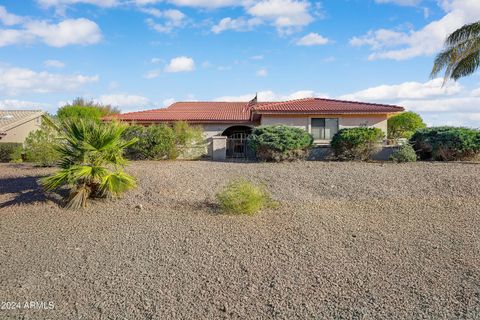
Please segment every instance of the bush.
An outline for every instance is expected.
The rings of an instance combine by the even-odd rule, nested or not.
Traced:
[[[384,137],[384,133],[378,128],[359,127],[357,128],[341,129],[332,139],[331,144],[335,157],[339,160],[359,160],[364,161],[370,159],[381,147],[381,142]]]
[[[263,185],[254,184],[244,179],[238,179],[230,182],[224,190],[216,195],[217,200],[223,212],[231,214],[241,214],[252,215],[260,211],[265,208],[277,206],[277,202],[273,201]]]
[[[414,112],[403,112],[388,119],[388,139],[397,140],[401,138],[409,139],[412,137],[416,130],[421,129],[427,127],[420,115]]]
[[[0,144],[0,162],[8,162],[17,160],[19,152],[19,150],[21,155],[22,145],[21,143],[7,143],[3,142],[1,143]]]
[[[162,125],[154,125],[146,127],[134,125],[127,128],[124,134],[123,138],[127,140],[134,138],[138,138],[137,142],[126,149],[126,157],[133,160],[156,160],[169,159],[175,156],[175,140],[174,133],[171,127],[164,124]]]
[[[417,160],[417,156],[415,151],[411,145],[407,144],[399,147],[399,149],[393,153],[390,157],[390,161],[391,160],[398,163],[412,162],[416,162]]]
[[[250,138],[250,145],[255,151],[258,159],[262,161],[274,161],[272,162],[288,161],[305,158],[308,150],[313,145],[313,138],[309,133],[302,129],[283,125],[276,125],[272,126],[262,126],[254,129]]]
[[[103,117],[108,115],[117,114],[120,112],[118,109],[114,108],[109,105],[104,105],[97,103],[93,101],[88,101],[82,98],[77,98],[70,104],[68,104],[58,109],[57,115],[60,120],[73,119],[81,119],[99,121]]]
[[[44,167],[52,166],[56,164],[60,158],[60,155],[57,149],[59,145],[58,136],[58,132],[51,127],[47,123],[43,122],[40,129],[29,133],[25,141],[25,161],[32,162]]]
[[[201,146],[204,145],[204,139],[203,128],[196,126],[190,126],[187,122],[183,121],[174,122],[173,129],[175,140],[175,149],[172,155],[176,158],[188,159],[201,157],[201,155],[206,153],[206,148]]]
[[[480,130],[458,127],[432,127],[418,130],[413,136],[410,141],[421,160],[436,160],[445,161],[462,160],[472,158],[480,153]]]
[[[124,134],[124,138],[128,140],[134,138],[138,138],[138,142],[126,149],[126,157],[132,160],[156,160],[175,159],[179,157],[186,158],[193,154],[192,150],[198,147],[203,141],[203,132],[201,128],[189,126],[187,122],[177,122],[172,127],[165,124],[145,127],[136,125],[129,126]]]

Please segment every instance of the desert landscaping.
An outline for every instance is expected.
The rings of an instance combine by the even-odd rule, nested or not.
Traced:
[[[87,209],[67,210],[59,205],[60,195],[42,192],[36,179],[56,170],[36,167],[29,164],[0,164],[0,297],[12,302],[41,301],[55,304],[53,309],[0,310],[1,319],[313,319],[478,319],[480,315],[480,168],[479,164],[430,162],[407,163],[403,164],[348,162],[239,163],[196,161],[178,161],[156,162],[139,161],[130,163],[126,171],[136,178],[139,186],[117,201],[103,200],[91,201]],[[230,179],[240,177],[264,184],[280,205],[252,216],[220,214],[214,196]]]

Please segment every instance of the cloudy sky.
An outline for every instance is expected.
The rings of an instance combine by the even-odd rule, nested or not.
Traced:
[[[435,53],[439,51],[446,36],[455,29],[480,17],[480,0],[474,0],[154,0],[0,0],[0,109],[24,109],[41,108],[54,114],[58,106],[79,96],[120,107],[124,111],[163,107],[174,101],[189,100],[250,100],[258,91],[260,100],[292,99],[313,96],[398,104],[422,114],[430,125],[448,124],[480,127],[480,72],[457,83],[449,83],[442,88],[442,79],[428,79]]]

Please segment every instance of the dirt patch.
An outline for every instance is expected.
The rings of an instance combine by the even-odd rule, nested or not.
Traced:
[[[229,319],[419,319],[476,319],[480,317],[480,166],[454,163],[426,163],[406,164],[310,162],[271,164],[192,162],[134,162],[128,171],[138,178],[139,187],[120,200],[94,202],[87,210],[67,211],[58,206],[59,196],[41,193],[36,179],[54,170],[7,164],[0,165],[0,301],[25,302],[54,302],[54,309],[43,308],[0,310],[0,319]],[[265,183],[282,207],[251,217],[218,215],[213,196],[233,177],[240,176]]]

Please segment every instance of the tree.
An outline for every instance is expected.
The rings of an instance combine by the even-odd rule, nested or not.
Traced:
[[[437,55],[431,74],[432,78],[438,75],[441,71],[445,69],[444,80],[445,82],[450,79],[457,80],[462,77],[469,75],[475,72],[480,65],[480,21],[466,25],[457,30],[450,35],[445,42],[445,49]]]
[[[26,139],[24,144],[26,161],[33,162],[41,166],[53,166],[59,159],[59,154],[57,150],[59,140],[58,139],[58,132],[44,120],[40,129],[30,132]]]
[[[122,156],[125,148],[135,143],[136,139],[125,141],[121,137],[127,126],[115,122],[103,123],[82,119],[63,121],[61,126],[56,128],[59,132],[62,141],[58,148],[60,155],[60,164],[61,170],[40,180],[46,191],[57,189],[66,185],[69,189],[69,194],[67,198],[67,207],[72,208],[86,207],[88,198],[109,197],[118,197],[124,192],[135,187],[136,183],[134,178],[123,171],[126,161]],[[53,122],[48,122],[54,126]]]
[[[402,138],[410,139],[412,137],[416,130],[421,129],[427,127],[420,115],[414,112],[403,112],[388,119],[388,130],[388,138],[395,140]]]
[[[60,120],[72,119],[76,119],[80,118],[98,121],[103,117],[108,115],[120,113],[120,110],[109,105],[103,105],[99,103],[92,101],[88,101],[82,98],[75,98],[73,102],[62,107],[57,111],[57,115]]]

